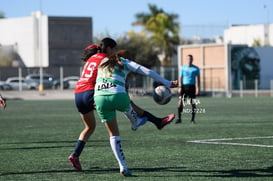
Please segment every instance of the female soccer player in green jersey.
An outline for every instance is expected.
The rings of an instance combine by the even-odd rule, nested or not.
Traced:
[[[95,100],[97,112],[101,120],[105,125],[106,129],[107,128],[110,139],[110,144],[113,152],[118,162],[120,169],[120,173],[125,176],[131,176],[131,173],[127,166],[122,149],[120,135],[116,117],[116,111],[125,112],[129,110],[130,100],[129,96],[126,90],[125,83],[126,77],[130,71],[144,75],[149,76],[152,78],[157,79],[161,78],[161,82],[168,87],[177,87],[178,83],[177,81],[169,81],[162,78],[155,72],[127,59],[122,58],[117,55],[113,55],[109,57],[104,59],[101,63],[98,70],[98,74],[96,82],[94,100]]]

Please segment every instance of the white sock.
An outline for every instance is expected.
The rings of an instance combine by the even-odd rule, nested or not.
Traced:
[[[123,154],[122,147],[120,141],[120,136],[114,136],[110,137],[110,142],[112,150],[119,164],[120,170],[121,171],[125,169],[127,169],[125,158]]]

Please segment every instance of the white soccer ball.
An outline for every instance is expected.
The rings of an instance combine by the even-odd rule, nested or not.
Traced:
[[[171,98],[172,98],[172,94],[170,88],[166,87],[167,86],[159,85],[161,86],[157,86],[154,90],[153,93],[153,97],[154,101],[158,104],[163,105],[168,104],[166,103],[170,102]]]

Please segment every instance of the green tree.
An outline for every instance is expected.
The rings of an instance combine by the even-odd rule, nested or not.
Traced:
[[[259,39],[254,39],[252,46],[261,46],[261,40]]]
[[[4,53],[0,47],[0,67],[7,67],[12,66],[12,58],[4,54]]]
[[[176,53],[176,47],[179,43],[179,31],[180,29],[178,21],[177,23],[178,15],[176,14],[171,14],[167,13],[162,9],[157,8],[157,6],[155,5],[148,4],[150,12],[148,13],[140,13],[136,14],[136,22],[133,23],[133,25],[138,25],[144,27],[144,32],[146,32],[148,37],[156,46],[162,53],[164,58],[163,59],[163,65],[169,65],[171,64],[174,53]]]
[[[148,68],[150,68],[154,66],[160,65],[160,62],[158,56],[157,56],[159,52],[158,51],[153,49],[153,43],[142,34],[138,34],[131,32],[128,34],[130,35],[129,37],[119,38],[117,41],[119,49],[124,49],[130,52],[132,59],[133,60],[138,63]]]
[[[5,18],[4,12],[0,11],[0,19],[3,18]]]
[[[140,34],[138,34],[134,32],[128,32],[126,36],[115,38],[114,38],[117,42],[118,46],[118,50],[124,49],[125,50],[129,51],[133,60],[142,65],[148,68],[152,68],[151,67],[160,65],[160,63],[159,59],[157,55],[159,54],[159,50],[154,49],[154,43],[152,42],[147,38],[146,37],[144,33]],[[106,34],[105,35],[98,37],[94,37],[94,39],[93,43],[97,45],[99,45],[102,38],[107,37],[111,37],[110,35]]]

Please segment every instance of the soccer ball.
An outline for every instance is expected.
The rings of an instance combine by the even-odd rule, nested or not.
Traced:
[[[158,86],[154,89],[153,94],[153,98],[154,100],[157,104],[164,105],[171,101],[172,95],[171,91],[168,87],[161,85],[159,86]]]

